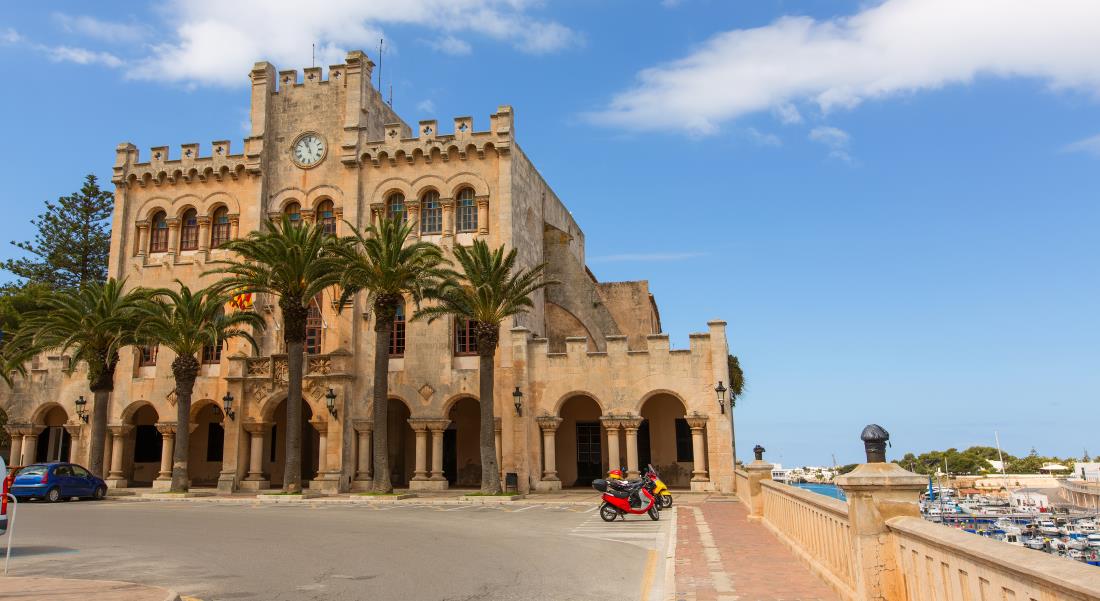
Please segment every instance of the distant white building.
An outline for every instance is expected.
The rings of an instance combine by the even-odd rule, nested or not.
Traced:
[[[1073,476],[1088,481],[1100,481],[1100,462],[1079,462],[1075,464]]]
[[[772,465],[772,480],[785,483],[790,480],[790,473],[792,470],[782,468],[782,464],[777,463]]]
[[[1011,492],[1009,500],[1012,507],[1018,510],[1046,510],[1050,508],[1050,504],[1049,497],[1038,489],[1030,488],[1022,488]]]

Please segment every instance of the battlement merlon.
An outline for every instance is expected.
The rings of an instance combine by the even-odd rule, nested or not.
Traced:
[[[177,158],[171,158],[168,146],[152,147],[147,158],[143,163],[138,147],[126,141],[116,147],[116,161],[113,167],[112,182],[118,185],[161,185],[228,178],[237,179],[253,173],[248,167],[248,158],[244,153],[232,154],[230,140],[218,140],[211,143],[209,156],[201,156],[199,143],[181,144]]]
[[[473,118],[467,115],[453,118],[453,131],[448,134],[440,133],[438,121],[433,119],[420,121],[414,133],[405,123],[386,123],[384,139],[368,141],[359,157],[361,164],[370,163],[377,168],[384,160],[394,165],[399,160],[405,160],[412,164],[418,157],[429,163],[437,157],[444,161],[456,159],[466,160],[471,154],[484,159],[486,152],[494,151],[499,155],[509,154],[514,143],[514,112],[510,105],[500,105],[496,113],[490,115],[490,128],[486,131],[475,131]]]

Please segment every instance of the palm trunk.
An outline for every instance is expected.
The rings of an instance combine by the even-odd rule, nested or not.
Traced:
[[[279,302],[284,322],[284,339],[287,351],[288,379],[288,390],[286,404],[285,460],[284,464],[283,489],[285,493],[300,493],[302,489],[301,467],[302,393],[304,346],[308,308],[297,299],[282,297]]]
[[[93,400],[91,434],[88,463],[89,472],[101,478],[106,477],[104,466],[105,440],[108,420],[107,411],[108,403],[112,390],[107,389],[93,391]]]
[[[487,494],[501,493],[500,469],[496,461],[494,404],[494,390],[495,370],[494,357],[497,344],[495,339],[489,344],[482,345],[483,337],[479,337],[478,343],[479,359],[480,438],[480,449],[482,469],[481,492]]]
[[[375,302],[375,342],[373,396],[373,412],[374,492],[391,493],[393,489],[390,473],[388,441],[388,372],[389,348],[396,306],[387,307],[384,303]]]
[[[177,404],[176,432],[174,444],[170,492],[187,492],[189,488],[189,455],[190,413],[192,396],[195,382],[199,369],[198,361],[192,355],[179,355],[173,360],[172,369],[176,384],[175,388]]]

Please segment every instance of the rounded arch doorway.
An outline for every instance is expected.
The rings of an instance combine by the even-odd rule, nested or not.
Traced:
[[[286,459],[286,400],[285,398],[275,406],[271,414],[273,423],[268,432],[267,452],[264,458],[264,471],[270,475],[272,487],[282,487],[284,482]],[[310,422],[314,414],[308,402],[302,399],[300,444],[301,450],[300,471],[303,484],[316,476],[318,467],[318,456],[317,452],[320,442],[319,433]]]
[[[638,431],[638,449],[639,465],[644,466],[651,462],[660,474],[663,481],[670,487],[690,488],[694,458],[691,430],[685,418],[686,410],[682,401],[674,395],[667,393],[656,393],[646,400],[640,410],[642,421]]]
[[[64,426],[68,421],[68,414],[60,405],[54,404],[39,413],[33,424],[45,427],[37,436],[35,455],[35,462],[70,461],[72,441],[71,436]]]
[[[454,401],[447,414],[449,424],[443,434],[443,471],[450,487],[480,487],[482,474],[480,438],[480,402],[472,397],[464,397]]]
[[[607,470],[607,453],[604,442],[605,434],[600,421],[602,410],[596,400],[586,395],[576,395],[565,400],[559,410],[559,416],[562,420],[557,429],[555,440],[555,451],[558,476],[565,487],[571,486],[588,487],[593,479],[603,477]]]

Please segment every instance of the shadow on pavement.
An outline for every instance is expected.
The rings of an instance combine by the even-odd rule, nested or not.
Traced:
[[[36,546],[22,546],[14,545],[12,548],[12,557],[25,557],[42,555],[77,553],[77,549],[66,547],[42,545]]]

